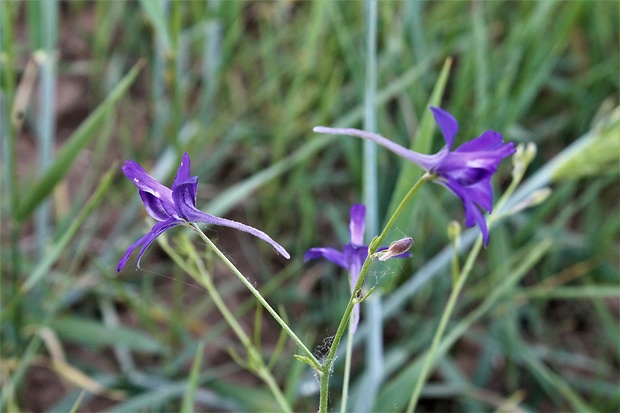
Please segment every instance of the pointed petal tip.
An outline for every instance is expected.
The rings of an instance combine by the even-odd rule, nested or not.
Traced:
[[[140,166],[139,163],[133,160],[130,159],[125,161],[122,167],[123,168],[131,166]]]
[[[130,256],[129,254],[128,256],[124,257],[119,263],[117,267],[117,273],[121,272],[121,271],[126,265]],[[136,270],[140,269],[139,262],[139,260],[136,264]]]
[[[135,243],[129,247],[125,254],[119,262],[117,266],[117,272],[120,272],[126,265],[134,249],[137,247],[136,243]]]
[[[310,248],[304,255],[304,262],[306,262],[317,259],[323,256],[322,248]]]
[[[124,175],[130,179],[132,179],[138,174],[146,173],[142,167],[139,163],[133,160],[126,160],[124,164],[121,167],[121,169],[124,174]]]
[[[172,190],[174,191],[176,187],[189,180],[191,172],[191,161],[189,156],[186,151],[184,153],[178,167],[177,173],[172,186]]]
[[[191,161],[190,157],[187,152],[184,152],[182,156],[182,164],[187,164],[189,166]]]
[[[451,149],[454,142],[455,137],[458,131],[458,122],[454,116],[448,112],[438,107],[430,106],[430,110],[432,111],[433,115],[438,126],[444,137],[444,139],[449,149]]]

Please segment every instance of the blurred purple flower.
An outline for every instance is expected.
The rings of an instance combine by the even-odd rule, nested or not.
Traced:
[[[354,288],[357,283],[361,269],[368,255],[368,246],[364,245],[365,219],[366,212],[364,204],[354,204],[350,210],[350,242],[344,246],[343,252],[332,248],[321,247],[309,249],[304,256],[304,261],[313,260],[322,257],[348,270],[350,279],[350,288],[352,294]],[[353,308],[351,323],[352,334],[356,331],[359,320],[359,304],[356,304]],[[407,257],[412,255],[408,252],[396,256],[399,257]],[[386,246],[378,249],[385,250]]]
[[[149,215],[158,221],[149,232],[130,246],[118,265],[117,271],[122,270],[133,251],[138,247],[142,247],[139,253],[136,268],[139,268],[140,259],[150,244],[165,231],[175,226],[189,223],[198,222],[214,225],[226,226],[249,233],[268,242],[281,254],[288,259],[290,256],[286,250],[262,231],[238,222],[210,215],[196,209],[196,195],[198,176],[190,177],[190,158],[188,154],[184,153],[171,189],[159,183],[153,178],[135,161],[128,160],[122,168],[124,174],[138,187],[140,196]]]
[[[430,107],[435,119],[443,135],[446,145],[437,153],[433,155],[424,155],[405,148],[379,135],[355,129],[342,129],[318,127],[314,128],[314,132],[352,135],[373,141],[395,153],[415,163],[424,169],[430,174],[435,176],[435,181],[451,190],[464,203],[466,226],[470,227],[477,223],[482,235],[485,247],[488,243],[489,234],[486,221],[479,207],[490,213],[492,212],[493,196],[490,180],[502,160],[515,152],[515,145],[511,142],[504,144],[501,133],[490,130],[484,132],[481,136],[463,144],[456,149],[452,150],[455,136],[458,130],[458,121],[448,112],[436,107]]]

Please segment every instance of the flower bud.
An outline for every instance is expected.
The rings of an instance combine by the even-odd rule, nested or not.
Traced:
[[[536,155],[537,151],[537,146],[532,142],[525,144],[521,144],[517,145],[515,154],[513,157],[513,163],[514,167],[512,173],[514,177],[520,177],[525,171],[528,166],[534,159]]]
[[[412,237],[408,237],[395,241],[391,243],[387,250],[380,252],[378,258],[381,261],[385,261],[390,258],[397,256],[406,252],[410,249],[414,242]]]
[[[539,205],[547,199],[548,199],[552,192],[551,188],[547,187],[544,187],[534,191],[524,200],[515,205],[510,211],[510,215],[521,211],[527,208]]]
[[[448,225],[447,231],[448,235],[448,238],[453,242],[458,240],[460,236],[462,229],[461,225],[458,221],[452,220]]]

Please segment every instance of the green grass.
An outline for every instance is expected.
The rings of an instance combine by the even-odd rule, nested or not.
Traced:
[[[334,334],[349,297],[346,274],[327,263],[302,263],[303,253],[312,246],[341,246],[347,238],[350,203],[361,202],[365,182],[362,143],[356,139],[312,134],[315,125],[362,127],[369,117],[365,19],[363,2],[144,2],[1,2],[0,7],[0,132],[2,136],[0,375],[2,411],[188,411],[192,410],[271,411],[279,408],[267,386],[237,363],[231,354],[244,351],[203,289],[186,276],[156,244],[150,248],[137,272],[132,261],[120,275],[114,271],[126,248],[152,226],[133,187],[120,173],[121,162],[132,158],[169,185],[183,150],[191,154],[193,173],[199,176],[198,207],[206,212],[242,221],[266,231],[293,255],[289,263],[274,255],[269,245],[223,227],[207,232],[318,355],[325,339]],[[515,143],[535,142],[539,150],[523,182],[498,216],[541,187],[554,190],[545,203],[502,219],[492,228],[489,248],[481,252],[447,326],[433,373],[423,390],[418,411],[496,411],[514,406],[527,411],[618,411],[620,258],[618,61],[618,4],[614,2],[442,2],[378,2],[375,116],[375,131],[405,146],[434,152],[442,146],[437,132],[432,136],[427,102],[438,101],[460,121],[459,144],[493,128]],[[367,284],[379,283],[380,310],[384,344],[366,355],[368,309],[362,308],[362,323],[354,341],[349,410],[403,411],[451,289],[448,221],[463,221],[462,206],[452,194],[437,185],[427,185],[413,199],[411,220],[398,220],[393,236],[414,236],[413,258],[369,273]],[[218,290],[259,346],[289,404],[297,411],[317,410],[319,386],[308,366],[293,359],[296,349],[289,340],[280,348],[278,325],[264,312],[256,318],[257,303],[226,270],[216,265],[214,277]],[[379,148],[377,155],[377,212],[381,226],[415,179],[416,168]],[[330,409],[338,409],[345,359],[343,350],[333,371]],[[506,160],[493,180],[498,200],[510,181],[511,163]],[[374,366],[383,366],[381,383],[367,388],[365,374]],[[39,60],[35,81],[24,79],[28,60]],[[444,92],[432,97],[441,73],[449,57]],[[476,232],[463,232],[463,261]],[[186,232],[179,228],[167,234],[172,246]],[[64,107],[54,97],[68,97]]]

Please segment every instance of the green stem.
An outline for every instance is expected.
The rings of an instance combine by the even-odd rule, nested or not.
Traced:
[[[239,339],[247,351],[251,369],[266,382],[283,411],[288,412],[293,412],[279,387],[275,379],[265,364],[260,354],[225,303],[214,284],[209,271],[204,266],[203,262],[198,257],[194,257],[194,261],[198,267],[200,277],[196,278],[207,290],[216,306]]]
[[[452,290],[445,309],[440,320],[440,322],[432,341],[431,347],[423,365],[422,370],[412,394],[406,412],[411,413],[415,408],[423,386],[429,374],[431,368],[435,360],[435,354],[454,308],[458,297],[470,273],[476,258],[482,246],[482,238],[478,238],[468,257],[462,272]]]
[[[346,351],[345,360],[345,366],[343,387],[341,405],[341,413],[345,413],[347,404],[349,386],[350,378],[351,362],[353,345],[353,335],[351,332],[351,325],[349,325],[349,330],[348,330]]]
[[[321,364],[312,353],[292,330],[288,325],[269,304],[262,296],[260,293],[246,278],[215,245],[196,224],[189,224],[189,227],[197,233],[200,237],[216,254],[226,265],[233,273],[250,291],[279,324],[282,328],[292,339],[299,347],[305,355],[304,361],[305,360],[317,371],[322,371]]]
[[[453,248],[453,255],[451,265],[451,270],[452,276],[453,286],[457,283],[460,275],[459,254],[459,240],[460,234],[457,234],[451,241]]]
[[[21,123],[13,120],[15,104],[15,76],[14,29],[14,24],[16,20],[16,5],[6,2],[0,17],[0,49],[5,51],[5,59],[3,71],[5,87],[4,96],[0,98],[0,117],[5,120],[0,127],[0,131],[2,150],[2,172],[5,178],[2,184],[7,187],[4,195],[8,193],[9,203],[9,223],[11,250],[9,262],[10,266],[8,271],[9,277],[7,292],[9,297],[14,297],[18,294],[21,271],[20,237],[21,231],[21,224],[14,219],[19,199],[19,188],[17,176],[16,136],[18,132],[16,125]],[[14,341],[14,347],[19,348],[23,346],[20,334],[22,324],[21,315],[21,302],[16,304],[16,310],[13,314],[7,328],[9,341]],[[19,114],[20,119],[24,116],[23,112]]]
[[[396,221],[398,217],[403,211],[405,207],[408,202],[413,196],[419,188],[425,181],[430,180],[434,178],[434,176],[426,173],[419,179],[405,196],[394,212],[381,234],[378,237],[374,239],[369,247],[369,255],[371,255],[376,252],[376,251],[383,242],[389,231]]]
[[[411,413],[415,409],[421,393],[422,388],[427,378],[434,361],[436,353],[449,319],[455,306],[458,297],[473,267],[474,262],[478,255],[482,246],[482,238],[479,237],[471,250],[466,262],[460,275],[458,273],[458,257],[456,245],[455,244],[454,258],[452,264],[453,278],[456,282],[453,283],[453,288],[442,316],[437,330],[434,335],[431,347],[423,365],[422,370],[412,394],[406,412]],[[513,176],[513,178],[509,186],[497,203],[494,208],[497,211],[501,210],[503,206],[516,189],[524,176],[526,164],[521,172]],[[502,216],[496,214],[490,216],[488,220],[489,227]]]
[[[330,375],[334,362],[336,351],[339,345],[350,317],[353,307],[357,303],[356,296],[362,285],[369,268],[372,261],[371,257],[386,237],[388,233],[398,217],[403,211],[408,202],[426,180],[430,179],[433,175],[425,174],[417,181],[405,196],[398,206],[383,230],[380,235],[373,240],[370,245],[368,251],[368,255],[361,269],[359,277],[344,313],[333,340],[325,362],[320,370],[320,404],[319,411],[323,413],[327,412],[329,384]]]

